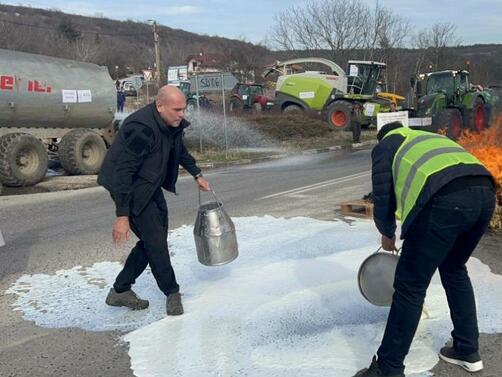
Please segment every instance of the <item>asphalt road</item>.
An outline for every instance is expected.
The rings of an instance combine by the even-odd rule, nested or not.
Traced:
[[[108,195],[102,188],[92,188],[79,191],[0,197],[0,227],[7,243],[0,251],[0,376],[98,376],[117,377],[132,376],[126,346],[118,344],[119,332],[88,332],[77,329],[45,329],[24,320],[18,312],[12,311],[13,296],[2,293],[21,275],[41,273],[53,274],[56,270],[71,268],[77,265],[89,266],[96,262],[104,261],[123,260],[124,253],[111,245],[111,229],[114,218],[114,208]],[[370,191],[370,150],[358,150],[305,155],[249,165],[213,170],[205,174],[229,213],[233,216],[271,215],[281,217],[304,216],[327,220],[333,219],[336,215],[337,204],[345,200],[360,198]],[[170,228],[193,223],[198,205],[197,189],[191,177],[181,177],[178,184],[178,196],[166,194],[170,215]],[[482,377],[499,376],[502,369],[502,336],[495,334],[481,336],[481,349],[487,365]],[[499,236],[487,235],[476,255],[496,273],[502,273],[501,259],[498,255]],[[437,376],[463,376],[468,374],[439,362],[434,370]]]

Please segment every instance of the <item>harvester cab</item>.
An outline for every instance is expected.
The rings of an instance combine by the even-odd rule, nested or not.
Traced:
[[[383,73],[386,67],[385,63],[365,61],[354,61],[348,61],[348,82],[347,93],[352,94],[356,94],[364,96],[374,97],[377,91],[378,86],[382,80]]]

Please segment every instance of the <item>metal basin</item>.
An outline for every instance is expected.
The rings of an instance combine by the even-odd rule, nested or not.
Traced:
[[[377,251],[366,258],[360,266],[358,274],[358,282],[360,291],[365,299],[374,305],[379,306],[390,306],[392,302],[392,298],[394,291],[393,285],[396,267],[399,260],[399,255],[388,252],[379,252]]]

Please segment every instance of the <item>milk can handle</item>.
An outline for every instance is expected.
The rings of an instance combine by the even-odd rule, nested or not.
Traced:
[[[397,251],[393,251],[390,253],[395,254],[399,254],[401,251],[402,247],[399,247]],[[375,251],[375,254],[382,250],[382,246],[378,246],[380,247]]]
[[[211,187],[210,191],[215,199],[218,206],[221,210],[221,204],[213,189]],[[201,191],[199,188],[198,193],[198,201],[200,207],[201,201]]]

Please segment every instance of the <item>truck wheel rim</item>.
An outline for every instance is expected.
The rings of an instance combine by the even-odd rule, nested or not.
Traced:
[[[484,111],[482,106],[477,106],[475,110],[475,127],[478,132],[480,132],[484,130],[485,116]]]
[[[19,151],[16,157],[16,164],[20,172],[25,175],[30,175],[34,173],[37,169],[40,163],[39,156],[33,148],[25,147]]]
[[[82,158],[85,163],[89,166],[91,166],[97,163],[98,163],[100,154],[99,152],[99,148],[95,143],[91,142],[88,142],[83,146],[82,151]]]
[[[338,110],[334,112],[331,117],[332,123],[337,127],[343,127],[346,123],[347,118],[344,112],[340,110]]]

